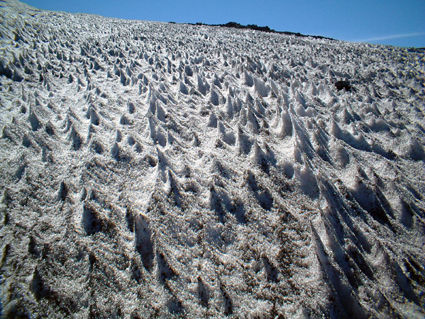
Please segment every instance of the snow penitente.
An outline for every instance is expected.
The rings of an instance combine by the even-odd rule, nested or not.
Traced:
[[[0,80],[1,298],[4,317],[55,318],[233,317],[238,318],[355,318],[424,317],[425,200],[424,54],[403,49],[240,29],[121,20],[83,14],[42,11],[11,0],[0,2]],[[338,90],[334,84],[342,79],[351,83],[356,90]]]

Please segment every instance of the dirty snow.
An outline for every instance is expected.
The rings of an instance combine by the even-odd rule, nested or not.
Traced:
[[[90,15],[42,11],[13,0],[0,1],[0,79],[1,299],[5,316],[99,318],[189,317],[338,318],[423,317],[425,304],[425,126],[424,53],[398,48],[204,26],[121,20]],[[335,81],[349,81],[352,91],[336,90]]]

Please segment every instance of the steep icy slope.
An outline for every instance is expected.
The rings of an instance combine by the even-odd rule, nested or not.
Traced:
[[[241,30],[110,19],[97,16],[40,11],[10,0],[0,2],[0,99],[1,275],[1,298],[5,316],[102,318],[187,317],[271,317],[354,318],[423,317],[425,304],[425,189],[424,54],[393,48],[296,37]],[[337,91],[333,82],[348,78],[355,91]]]

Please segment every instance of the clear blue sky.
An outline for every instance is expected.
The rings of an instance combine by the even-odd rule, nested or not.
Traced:
[[[156,21],[165,21],[218,24],[233,21],[243,24],[256,24],[262,26],[266,25],[275,30],[284,31],[300,32],[305,34],[320,35],[348,41],[358,41],[408,47],[425,47],[425,0],[280,0],[244,0],[210,0],[206,1],[194,0],[80,0],[69,1],[51,0],[22,0],[26,3],[41,9],[90,13],[111,17]]]

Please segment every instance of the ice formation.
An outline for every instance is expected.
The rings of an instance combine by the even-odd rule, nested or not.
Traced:
[[[0,1],[0,78],[1,298],[4,317],[53,318],[237,317],[250,318],[376,318],[401,317],[422,318],[425,314],[425,126],[424,53],[405,49],[217,27],[121,20],[90,15],[42,11],[13,0]],[[351,90],[338,90],[334,83],[347,80]]]

